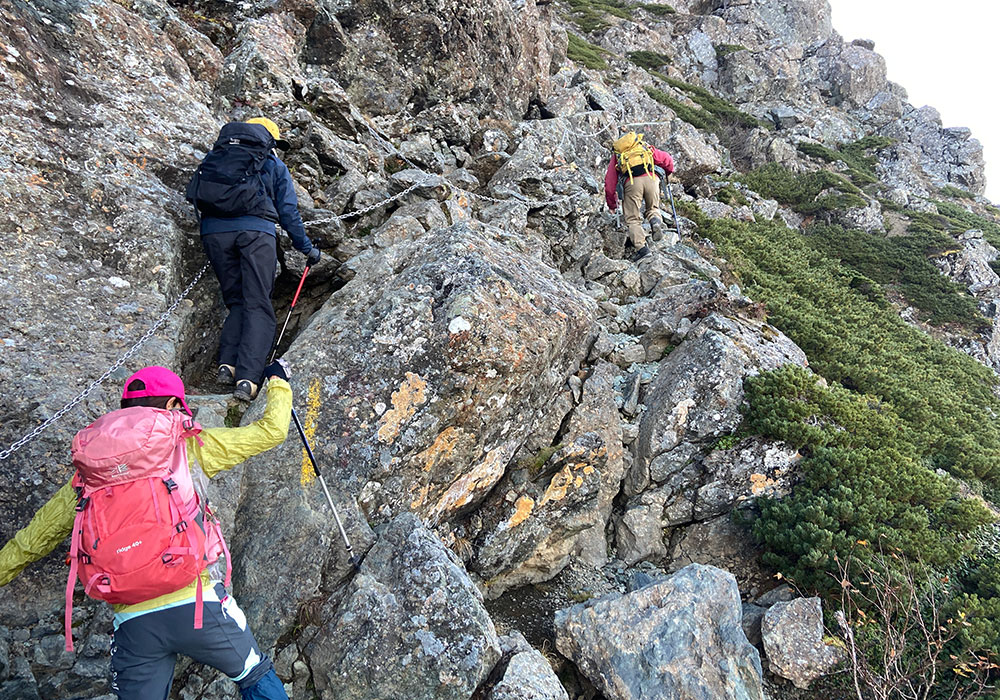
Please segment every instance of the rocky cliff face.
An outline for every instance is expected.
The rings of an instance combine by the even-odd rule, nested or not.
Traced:
[[[671,192],[682,214],[693,206],[712,219],[802,224],[815,217],[733,183],[735,174],[770,163],[801,171],[855,167],[802,149],[883,136],[871,166],[885,197],[859,192],[839,216],[856,228],[886,232],[885,200],[905,212],[930,212],[932,196],[949,184],[971,193],[966,206],[982,210],[983,150],[967,130],[943,127],[935,110],[910,106],[869,42],[845,43],[833,29],[826,0],[682,0],[673,5],[538,2],[534,0],[286,0],[233,3],[168,0],[13,1],[0,7],[0,210],[3,416],[0,449],[15,442],[85,393],[66,413],[0,460],[0,535],[8,539],[70,475],[68,447],[72,434],[115,404],[122,379],[151,362],[176,367],[219,424],[228,409],[207,378],[222,311],[213,279],[203,279],[181,299],[204,261],[183,186],[222,122],[264,114],[280,123],[293,147],[287,156],[310,233],[327,254],[292,325],[292,387],[355,547],[368,555],[353,574],[322,495],[294,437],[214,484],[233,544],[235,592],[293,698],[691,698],[731,691],[729,697],[764,698],[765,673],[740,624],[739,594],[751,600],[771,586],[756,547],[732,517],[762,495],[781,497],[795,481],[798,453],[784,444],[733,434],[740,422],[744,378],[786,365],[808,366],[806,354],[765,319],[688,217],[638,265],[623,257],[623,232],[603,207],[602,177],[618,125],[633,124],[678,162]],[[0,697],[110,697],[105,673],[108,609],[78,600],[78,655],[61,653],[62,549],[0,592]],[[946,339],[997,370],[995,248],[972,231],[938,261],[941,271],[969,289],[989,323],[972,333],[946,331]],[[213,671],[182,663],[172,698],[236,697]],[[560,606],[558,677],[531,645],[555,640],[552,611]],[[650,639],[694,640],[680,651],[657,647],[654,669],[640,664]],[[570,609],[580,582],[611,597]],[[278,290],[303,267],[300,255],[288,252]],[[534,607],[520,603],[546,589],[558,594]],[[698,671],[735,658],[716,676]]]

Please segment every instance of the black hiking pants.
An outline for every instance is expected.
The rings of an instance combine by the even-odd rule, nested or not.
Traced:
[[[288,700],[281,683],[274,672],[272,661],[263,653],[248,626],[243,612],[218,582],[206,595],[203,610],[204,620],[202,629],[193,629],[195,602],[187,601],[142,613],[123,621],[116,620],[116,628],[111,640],[112,689],[120,700],[165,700],[169,697],[177,655],[182,654],[221,671],[238,685],[243,700]]]
[[[229,312],[222,328],[218,359],[219,364],[234,365],[236,381],[247,379],[258,385],[274,338],[276,319],[271,302],[276,261],[276,239],[274,235],[258,231],[234,231],[203,234],[201,240],[220,284],[224,303]]]

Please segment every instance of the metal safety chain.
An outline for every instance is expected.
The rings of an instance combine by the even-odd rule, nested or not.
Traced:
[[[335,221],[339,221],[363,215],[387,204],[402,198],[417,189],[428,184],[429,180],[422,180],[413,184],[404,190],[397,194],[382,200],[362,209],[331,217],[304,222],[304,226],[314,226]]]
[[[427,172],[403,154],[385,137],[366,122],[366,127],[371,134],[385,149],[425,175],[426,179],[416,182],[397,194],[374,203],[364,208],[327,218],[304,222],[307,227],[361,216],[406,196],[419,188],[440,180],[443,185],[458,193],[494,203],[517,201],[531,208],[537,208],[565,202],[592,194],[584,191],[573,195],[565,195],[546,200],[530,200],[517,195],[504,199],[473,192],[460,188],[438,176]],[[206,264],[174,301],[135,344],[118,359],[109,369],[77,396],[41,424],[0,452],[0,461],[6,460],[15,452],[28,443],[80,403],[136,353],[166,321],[181,302],[188,295],[210,266]],[[584,133],[571,128],[563,128],[563,141],[568,133],[584,138],[595,138],[611,128],[610,124],[592,133]],[[619,125],[623,127],[665,125],[672,123],[667,121],[653,122],[633,122]],[[566,118],[589,115],[595,112],[580,112]]]
[[[110,368],[82,392],[49,418],[26,435],[12,444],[6,449],[0,452],[0,461],[6,460],[12,454],[29,442],[77,405],[93,392],[97,387],[105,381],[127,361],[138,352],[141,348],[166,321],[183,300],[188,295],[211,265],[205,264],[190,283],[137,342],[116,361]]]

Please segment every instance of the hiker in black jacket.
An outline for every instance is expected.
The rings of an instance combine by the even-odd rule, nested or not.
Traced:
[[[220,284],[224,303],[229,312],[222,328],[218,358],[218,381],[227,385],[235,385],[234,398],[250,402],[256,395],[261,376],[275,333],[276,321],[271,301],[276,261],[276,222],[288,233],[295,248],[307,256],[307,266],[316,265],[321,253],[306,234],[298,209],[297,197],[289,170],[272,149],[288,147],[277,126],[269,119],[259,117],[225,125],[213,150],[203,162],[188,188],[188,197],[201,211],[201,240]],[[245,182],[247,178],[233,180],[232,174],[241,175],[252,169],[260,178],[251,178],[252,188]]]

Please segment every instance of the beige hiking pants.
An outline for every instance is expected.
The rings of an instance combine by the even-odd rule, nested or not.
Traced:
[[[635,248],[642,248],[646,243],[646,236],[642,224],[641,206],[645,202],[647,220],[658,219],[662,224],[662,217],[659,207],[660,203],[659,178],[655,175],[646,175],[635,177],[630,181],[627,175],[621,175],[624,179],[622,205],[625,221],[628,228],[628,236]]]

